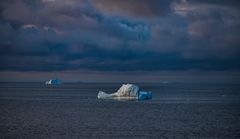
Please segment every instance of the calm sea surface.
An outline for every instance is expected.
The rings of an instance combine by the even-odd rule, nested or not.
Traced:
[[[43,83],[0,83],[0,139],[47,139],[86,138],[144,138],[221,138],[240,138],[240,84],[232,84],[221,83],[217,84],[211,83],[165,83],[137,84],[144,90],[153,92],[153,100],[143,101],[129,101],[97,100],[97,94],[99,90],[111,93],[115,92],[121,85],[117,83],[70,83],[59,86],[47,86]]]

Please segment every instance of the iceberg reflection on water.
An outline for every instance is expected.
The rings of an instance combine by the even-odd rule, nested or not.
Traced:
[[[141,91],[140,90],[138,86],[133,84],[123,84],[119,89],[117,92],[110,94],[106,93],[102,91],[99,91],[98,95],[98,99],[109,99],[126,100],[145,100],[152,99],[152,94],[151,92]]]

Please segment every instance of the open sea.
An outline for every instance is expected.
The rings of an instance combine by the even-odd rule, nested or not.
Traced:
[[[43,83],[0,83],[0,139],[71,139],[94,138],[100,138],[104,139],[111,138],[127,138],[131,139],[152,138],[156,139],[165,138],[175,138],[190,139],[194,138],[211,139],[240,139],[240,83],[149,83],[144,83],[138,84],[142,90],[153,92],[153,99],[145,101],[128,101],[106,100],[97,100],[97,94],[99,90],[111,93],[116,92],[121,85],[120,83],[68,83],[57,86],[47,86]]]

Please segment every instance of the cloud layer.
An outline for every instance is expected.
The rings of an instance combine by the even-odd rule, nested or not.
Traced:
[[[57,71],[78,70],[101,71],[150,71],[173,70],[239,70],[240,50],[240,27],[239,2],[235,0],[224,1],[224,0],[213,1],[179,0],[133,0],[126,1],[118,0],[34,0],[30,1],[26,0],[6,0],[0,2],[0,47],[1,71]]]

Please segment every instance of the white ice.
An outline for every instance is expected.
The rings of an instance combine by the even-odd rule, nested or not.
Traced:
[[[139,87],[137,85],[131,84],[123,84],[119,89],[117,92],[110,94],[106,93],[102,91],[99,91],[98,95],[98,99],[112,99],[129,100],[134,100],[141,99],[139,100],[147,99],[151,99],[151,92],[144,92],[140,91]]]

